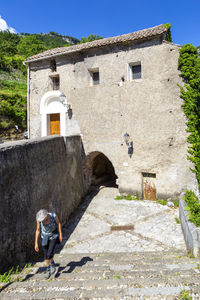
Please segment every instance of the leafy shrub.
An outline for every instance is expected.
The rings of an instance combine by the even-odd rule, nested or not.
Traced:
[[[0,96],[1,99],[2,97],[0,104],[0,114],[7,117],[12,120],[15,124],[22,128],[25,128],[26,124],[26,113],[25,102],[24,97],[18,94],[14,94],[13,96]]]
[[[4,121],[0,121],[0,128],[6,130],[4,129],[8,129],[13,126],[12,122],[3,120]]]
[[[189,212],[189,221],[191,221],[195,226],[199,227],[200,225],[200,205],[198,197],[196,196],[194,192],[190,191],[186,191],[185,193],[184,200],[186,201],[187,205],[187,209]]]
[[[6,80],[2,81],[0,81],[0,88],[1,86],[0,95],[0,111],[1,119],[0,128],[5,129],[15,125],[18,125],[20,129],[26,128],[26,83],[22,82]]]

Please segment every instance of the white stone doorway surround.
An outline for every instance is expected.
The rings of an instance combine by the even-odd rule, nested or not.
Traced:
[[[50,91],[45,93],[41,99],[40,104],[41,124],[41,135],[42,137],[50,135],[50,114],[60,114],[60,135],[65,136],[66,130],[66,114],[68,110],[67,99],[64,94],[60,91]]]

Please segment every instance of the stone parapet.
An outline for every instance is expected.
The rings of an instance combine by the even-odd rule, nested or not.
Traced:
[[[63,137],[57,136],[42,138],[31,140],[5,143],[0,146],[0,217],[1,221],[0,242],[1,246],[0,251],[0,271],[12,265],[27,261],[34,257],[35,253],[34,248],[34,239],[36,224],[36,212],[43,208],[58,215],[63,225],[79,204],[86,191],[82,171],[82,144],[80,136]]]
[[[187,208],[186,210],[187,205],[184,199],[184,193],[182,193],[180,197],[179,206],[179,216],[181,223],[183,233],[186,245],[188,252],[192,253],[194,256],[195,257],[199,257],[200,255],[200,228],[196,227],[194,224],[189,221],[189,218]]]

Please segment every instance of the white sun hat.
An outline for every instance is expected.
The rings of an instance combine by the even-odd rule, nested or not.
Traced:
[[[48,215],[48,211],[44,209],[41,209],[41,210],[37,212],[36,216],[36,220],[39,222],[42,222],[46,217]]]

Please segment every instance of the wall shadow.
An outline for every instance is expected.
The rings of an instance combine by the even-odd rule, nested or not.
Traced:
[[[76,228],[79,222],[87,209],[89,205],[93,199],[98,193],[100,189],[100,186],[95,186],[93,191],[90,192],[84,199],[77,208],[71,215],[69,218],[69,219],[66,224],[65,223],[62,229],[63,235],[63,242],[57,245],[55,250],[55,254],[59,254],[67,242],[73,232]]]

